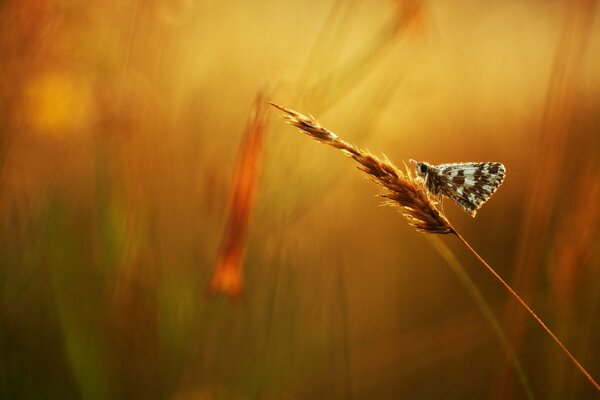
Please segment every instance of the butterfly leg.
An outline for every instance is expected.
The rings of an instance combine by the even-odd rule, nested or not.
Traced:
[[[443,197],[443,196],[440,192],[437,196],[437,203],[439,204],[439,208],[442,214],[444,214]]]

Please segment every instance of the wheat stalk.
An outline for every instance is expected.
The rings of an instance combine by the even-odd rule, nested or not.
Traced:
[[[343,151],[361,165],[360,169],[368,174],[370,178],[385,189],[381,196],[389,200],[384,204],[399,206],[401,212],[418,231],[422,232],[444,234],[452,233],[453,229],[444,215],[437,209],[433,200],[420,180],[416,179],[410,170],[405,165],[405,172],[401,171],[387,159],[382,160],[348,142],[344,141],[335,134],[320,125],[314,118],[305,116],[292,110],[273,103],[269,103],[275,107],[285,112],[287,122],[301,130],[317,141],[327,144]]]
[[[300,129],[314,139],[344,151],[348,155],[361,164],[360,169],[367,173],[373,180],[384,188],[384,192],[380,195],[388,199],[386,204],[399,206],[402,213],[419,232],[455,235],[459,240],[516,301],[520,304],[542,329],[546,332],[559,348],[574,364],[577,368],[600,393],[600,386],[587,371],[556,336],[527,304],[494,270],[453,227],[443,213],[438,210],[434,201],[421,181],[417,179],[405,165],[405,173],[394,166],[387,158],[382,160],[359,148],[354,145],[343,140],[334,133],[321,126],[313,117],[309,117],[277,104],[269,103],[283,112],[288,123]]]

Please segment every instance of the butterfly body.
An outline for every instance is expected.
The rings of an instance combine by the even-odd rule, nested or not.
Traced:
[[[479,163],[473,162],[432,165],[426,162],[419,162],[411,160],[415,165],[417,175],[421,177],[430,193],[440,196],[446,196],[462,207],[466,212],[475,217],[477,210],[484,204],[503,182],[506,170],[503,164],[495,162],[483,162]]]

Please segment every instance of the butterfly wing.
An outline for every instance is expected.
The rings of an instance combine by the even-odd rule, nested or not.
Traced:
[[[464,163],[442,164],[437,166],[439,182],[442,193],[457,203],[468,213],[474,218],[478,209],[486,202],[502,183],[504,179],[506,170],[503,164],[495,162],[484,162],[482,163]]]

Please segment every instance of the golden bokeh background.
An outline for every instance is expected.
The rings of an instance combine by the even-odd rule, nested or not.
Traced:
[[[485,298],[519,360],[521,375],[491,325],[429,236],[415,232],[394,208],[378,207],[377,190],[348,158],[283,124],[275,109],[260,128],[265,140],[255,148],[244,218],[252,217],[237,238],[233,273],[243,273],[243,283],[227,275],[224,296],[208,289],[226,234],[233,189],[240,184],[244,146],[257,95],[313,116],[343,138],[377,154],[385,153],[397,166],[411,158],[436,163],[460,161],[498,161],[506,164],[508,178],[474,220],[446,200],[444,210],[457,229],[541,316],[596,380],[600,376],[600,15],[595,1],[338,1],[111,0],[5,0],[0,5],[0,398],[87,399],[202,399],[591,398],[597,393],[557,347],[452,236],[441,237]],[[227,287],[243,285],[243,293],[230,300]]]

